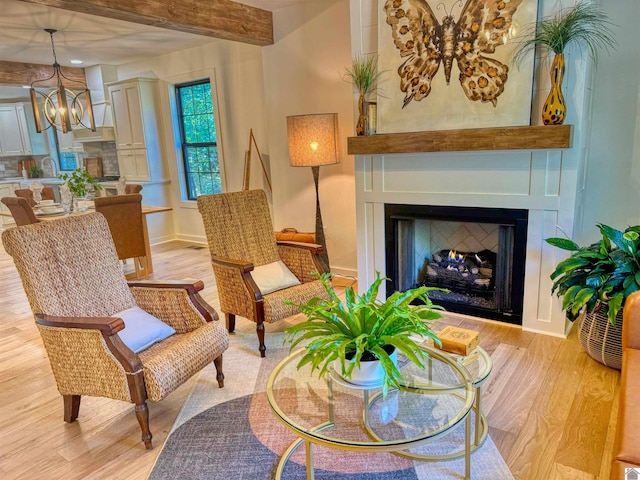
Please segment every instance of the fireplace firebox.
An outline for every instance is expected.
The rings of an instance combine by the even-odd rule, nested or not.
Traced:
[[[525,262],[528,210],[516,209],[385,204],[385,219],[386,269],[390,281],[387,287],[387,294],[423,285],[442,288],[429,293],[432,301],[449,311],[522,325]]]

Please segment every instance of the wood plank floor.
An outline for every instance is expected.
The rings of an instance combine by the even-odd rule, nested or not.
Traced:
[[[481,344],[493,357],[494,369],[484,388],[483,404],[493,439],[517,479],[545,480],[550,479],[608,479],[619,392],[619,373],[595,362],[584,352],[577,338],[577,328],[566,340],[523,332],[517,327],[451,316],[442,322],[480,330]],[[50,367],[16,271],[9,256],[0,250],[0,479],[145,479],[148,474],[175,419],[193,384],[188,382],[159,403],[150,403],[151,424],[155,449],[145,452],[131,404],[107,399],[83,397],[78,421],[67,425],[62,419],[62,400],[56,389]],[[203,279],[206,285],[203,298],[217,306],[217,296],[207,250],[179,241],[153,247],[155,279]]]

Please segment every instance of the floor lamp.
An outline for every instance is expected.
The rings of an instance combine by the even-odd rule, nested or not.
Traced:
[[[315,184],[316,196],[316,225],[315,229],[316,243],[323,246],[324,253],[319,257],[326,273],[330,271],[329,259],[325,239],[320,206],[318,183],[320,166],[339,163],[338,128],[337,112],[330,114],[319,114],[288,116],[287,120],[288,142],[290,162],[290,166],[297,166],[311,167]]]

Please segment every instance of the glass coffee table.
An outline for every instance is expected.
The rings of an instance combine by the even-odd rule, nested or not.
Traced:
[[[473,407],[474,417],[474,436],[470,452],[473,452],[483,444],[488,434],[488,425],[485,415],[481,412],[482,387],[491,373],[493,365],[490,355],[482,347],[478,346],[468,355],[448,354],[448,356],[467,371],[471,378],[475,391],[475,398]],[[409,362],[402,371],[404,381],[403,388],[410,389],[415,388],[419,389],[430,384],[433,375],[432,371],[434,367],[433,361],[430,356],[423,370]],[[437,456],[419,455],[414,454],[406,456],[415,460],[438,461],[455,459],[465,454],[465,449]],[[424,347],[425,352],[429,353],[434,347]]]
[[[276,471],[276,479],[280,479],[286,464],[297,448],[305,444],[307,479],[312,480],[314,476],[313,444],[346,451],[387,452],[427,461],[443,460],[465,455],[465,478],[470,478],[471,430],[471,411],[480,411],[476,400],[476,390],[479,386],[466,367],[453,356],[428,346],[423,346],[428,358],[426,368],[422,371],[399,354],[399,367],[405,378],[402,388],[390,390],[385,399],[379,386],[364,387],[353,385],[332,372],[322,379],[307,365],[298,370],[297,365],[304,350],[298,350],[278,364],[268,380],[267,395],[269,403],[278,420],[299,437],[283,454]],[[444,456],[414,454],[412,450],[445,436],[464,421],[464,438],[462,451]],[[475,438],[474,448],[481,443],[480,438]]]

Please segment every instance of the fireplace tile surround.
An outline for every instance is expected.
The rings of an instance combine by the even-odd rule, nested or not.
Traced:
[[[544,242],[544,238],[557,235],[557,225],[573,225],[576,205],[577,183],[578,178],[575,157],[576,148],[559,149],[554,147],[547,149],[542,144],[540,148],[524,150],[468,151],[406,153],[355,154],[356,178],[356,207],[358,250],[358,271],[359,285],[363,288],[374,280],[376,270],[386,275],[385,234],[385,204],[432,205],[468,207],[525,209],[529,216],[527,232],[522,330],[564,337],[570,329],[559,300],[551,295],[551,281],[549,277],[558,260],[556,251]],[[386,296],[386,291],[380,291],[380,297]]]

